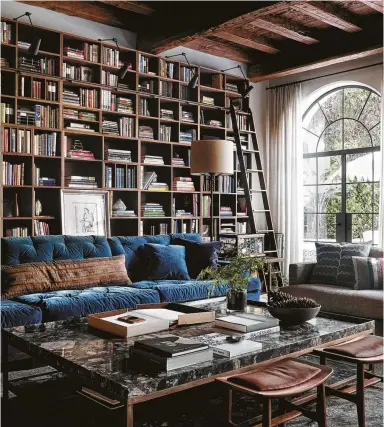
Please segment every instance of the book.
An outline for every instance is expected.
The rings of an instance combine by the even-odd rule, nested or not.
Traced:
[[[169,358],[180,356],[208,349],[208,345],[203,343],[197,342],[188,338],[181,337],[174,335],[164,335],[166,336],[135,341],[134,347],[159,356]]]
[[[143,363],[147,363],[147,366],[155,369],[168,371],[182,368],[188,366],[213,360],[213,351],[209,349],[197,351],[192,353],[174,357],[163,357],[141,349],[136,347],[130,347],[130,357],[134,363],[137,362],[142,368]]]
[[[237,313],[236,315],[232,315],[226,316],[216,319],[215,323],[216,327],[220,327],[246,333],[256,331],[273,327],[279,325],[279,320],[271,317],[264,316],[245,313]]]
[[[219,344],[212,346],[213,353],[218,355],[231,358],[257,351],[262,349],[262,343],[244,339],[237,342],[226,342]]]

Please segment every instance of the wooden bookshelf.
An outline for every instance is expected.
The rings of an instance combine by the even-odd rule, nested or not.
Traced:
[[[204,177],[192,176],[196,192],[173,191],[173,178],[189,176],[190,141],[183,141],[182,133],[194,130],[194,138],[214,137],[227,140],[233,136],[227,122],[229,99],[242,97],[229,85],[245,83],[242,78],[212,69],[191,65],[199,76],[198,88],[188,91],[185,76],[189,68],[187,64],[165,59],[145,52],[120,47],[119,59],[132,65],[123,81],[124,87],[106,84],[104,79],[115,76],[120,69],[101,55],[105,48],[115,50],[116,45],[39,27],[35,28],[42,36],[41,50],[37,58],[46,60],[50,65],[54,64],[54,71],[49,75],[30,69],[20,69],[32,58],[19,43],[33,39],[30,25],[1,18],[10,25],[12,35],[9,43],[2,43],[2,60],[9,65],[1,69],[3,88],[1,102],[10,105],[14,115],[7,118],[8,122],[2,122],[2,161],[17,165],[24,162],[24,181],[22,185],[9,185],[2,181],[2,200],[13,201],[18,196],[19,216],[5,217],[1,211],[2,236],[8,228],[25,227],[28,235],[36,235],[34,220],[40,220],[49,224],[50,234],[61,234],[61,190],[65,188],[65,177],[71,175],[95,176],[99,189],[111,191],[113,203],[120,197],[128,208],[134,210],[138,217],[111,217],[111,235],[159,234],[161,224],[167,224],[167,232],[196,231],[201,233],[210,222],[209,216],[203,214],[203,203],[210,194],[204,183]],[[223,226],[238,232],[241,224],[246,224],[248,217],[238,215],[240,193],[236,192],[238,175],[235,170],[233,187],[226,192],[218,188],[214,195],[216,236]],[[36,105],[58,111],[55,127],[18,123],[18,111],[24,107],[34,110]],[[137,188],[125,188],[107,187],[106,166],[134,168]],[[31,152],[7,152],[4,138],[5,132],[28,132],[31,143]],[[103,120],[115,122],[123,118],[131,118],[135,131],[130,137],[103,133]],[[141,168],[147,171],[156,171],[159,181],[168,183],[169,190],[163,192],[140,189]],[[132,100],[133,113],[112,111],[102,107],[106,96],[127,98]],[[55,153],[37,152],[34,147],[34,137],[50,135],[56,133],[56,149]],[[75,140],[80,140],[84,148],[93,152],[96,159],[89,160],[68,158],[67,154]],[[164,217],[142,217],[141,204],[147,202],[161,203],[165,213]],[[105,152],[107,148],[131,151],[132,161],[128,163],[105,159]],[[83,59],[70,56],[67,49],[82,50],[85,44],[97,47],[99,57]],[[78,78],[63,76],[65,63],[71,71],[83,66],[84,76],[91,68],[93,81],[83,81]],[[68,96],[81,95],[90,99],[92,89],[94,105],[78,105],[68,102]],[[175,210],[186,208],[190,212],[193,198],[197,199],[198,211],[196,216],[175,215]],[[141,158],[146,155],[163,156],[164,165],[145,165]],[[36,168],[40,168],[40,176],[54,178],[55,186],[41,186],[36,180]],[[146,139],[139,135],[139,125],[152,127],[153,139]],[[69,128],[70,122],[88,126],[93,131]],[[68,109],[83,113],[82,118],[67,118]],[[249,130],[243,129],[244,146],[250,148]],[[231,207],[232,216],[220,216],[220,207]],[[40,216],[36,216],[35,203],[38,198],[44,208]],[[171,134],[169,140],[161,140],[161,135],[167,127]],[[175,157],[183,158],[185,164],[175,165],[171,160]],[[36,94],[31,91],[37,84],[42,98],[36,100]],[[172,110],[172,117],[163,117],[161,110]],[[139,109],[143,99],[150,116]],[[213,98],[214,105],[205,104],[203,97]],[[140,87],[150,87],[153,93],[140,92]],[[251,149],[245,153],[251,163]],[[234,149],[234,165],[238,164]]]

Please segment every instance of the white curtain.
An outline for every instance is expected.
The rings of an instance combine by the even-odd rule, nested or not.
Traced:
[[[302,261],[303,231],[303,152],[301,136],[302,117],[301,110],[301,85],[297,84],[268,90],[268,127],[266,153],[267,160],[266,164],[268,193],[273,222],[274,230],[284,234],[284,273],[288,279],[289,264]]]
[[[383,135],[384,129],[384,83],[382,83],[381,98],[381,125],[380,123],[381,129],[381,161],[380,184],[380,195],[379,216],[379,241],[378,243],[380,247],[384,247],[384,139]]]

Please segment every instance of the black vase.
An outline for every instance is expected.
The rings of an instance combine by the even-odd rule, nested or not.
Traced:
[[[246,290],[239,291],[235,291],[231,290],[227,293],[227,309],[229,310],[240,311],[244,311],[247,305],[247,294]]]

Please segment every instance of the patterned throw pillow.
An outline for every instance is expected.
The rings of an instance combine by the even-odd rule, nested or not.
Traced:
[[[364,257],[368,257],[371,246],[370,244],[359,244],[345,243],[341,244],[335,243],[322,243],[316,242],[317,262],[313,268],[310,280],[310,284],[324,284],[352,288],[353,290],[355,283],[355,276],[352,258],[353,256]]]
[[[384,258],[358,257],[353,256],[352,259],[354,267],[356,283],[354,289],[358,290],[369,289],[377,289],[375,290],[383,289],[383,280]]]
[[[42,292],[70,289],[83,289],[89,287],[115,285],[127,286],[131,283],[125,267],[125,259],[124,255],[112,257],[92,258],[76,260],[62,260],[11,265],[4,265],[1,270],[2,282],[2,299],[12,298],[17,296]]]

